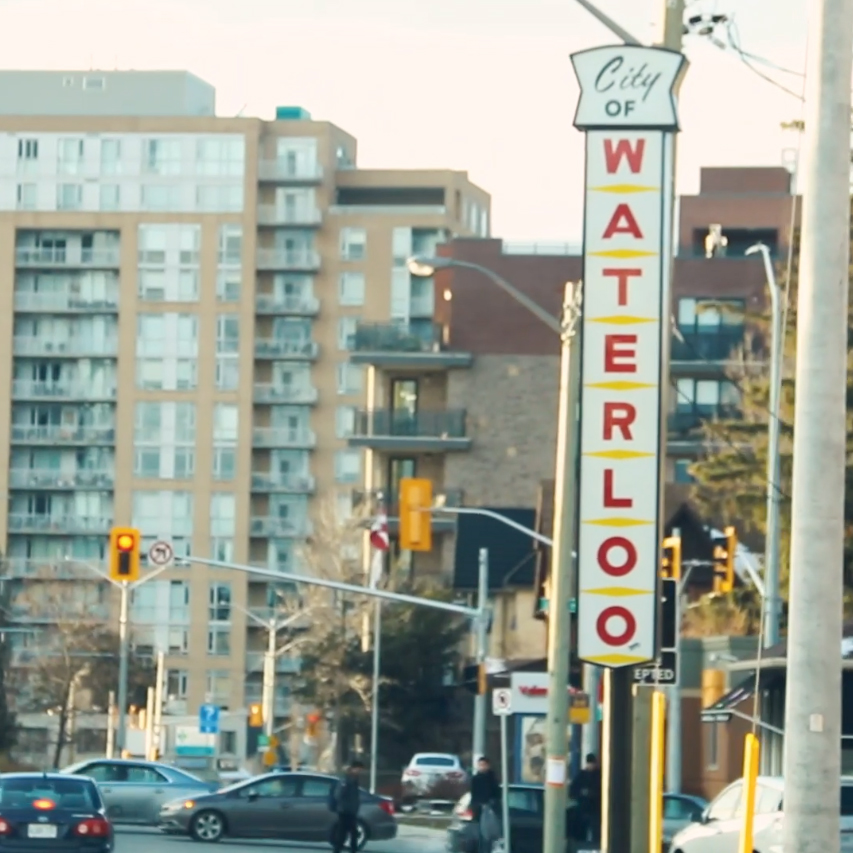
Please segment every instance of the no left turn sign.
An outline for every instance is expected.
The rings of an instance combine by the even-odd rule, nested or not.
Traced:
[[[511,707],[511,700],[512,694],[510,689],[503,688],[493,690],[493,714],[497,716],[508,716],[512,714]]]
[[[158,541],[153,543],[148,552],[148,558],[151,563],[158,566],[164,566],[169,564],[174,559],[174,552],[170,543],[165,541]]]

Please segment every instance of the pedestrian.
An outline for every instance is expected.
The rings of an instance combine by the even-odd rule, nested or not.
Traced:
[[[601,790],[602,782],[601,771],[596,756],[591,753],[586,756],[584,768],[577,774],[570,787],[570,797],[577,802],[580,821],[582,828],[583,839],[598,844],[600,839],[601,823]]]
[[[351,853],[358,853],[358,816],[361,799],[360,784],[360,775],[364,768],[363,763],[355,759],[348,767],[342,778],[332,790],[329,804],[330,810],[334,812],[337,818],[334,834],[333,848],[335,853],[342,853],[348,838]]]
[[[490,853],[492,844],[495,839],[492,832],[484,832],[484,824],[490,822],[494,823],[501,797],[501,787],[487,757],[481,756],[477,763],[477,770],[472,778],[470,793],[470,806],[473,820],[478,828],[478,845],[479,853]]]

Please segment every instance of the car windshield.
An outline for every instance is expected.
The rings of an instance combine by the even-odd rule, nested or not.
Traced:
[[[0,777],[0,807],[5,809],[41,807],[48,811],[54,808],[90,811],[100,808],[100,803],[96,801],[97,796],[95,786],[86,779],[56,778],[44,777],[40,778]]]

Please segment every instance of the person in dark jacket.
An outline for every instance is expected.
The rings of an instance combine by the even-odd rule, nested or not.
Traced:
[[[333,792],[330,805],[337,817],[336,831],[334,835],[334,853],[342,853],[348,838],[349,840],[351,853],[358,853],[358,816],[361,798],[360,787],[360,774],[363,769],[363,764],[359,761],[353,761],[349,766]]]
[[[477,771],[472,778],[470,790],[470,806],[473,820],[479,828],[481,824],[483,809],[487,807],[493,810],[496,815],[500,813],[499,805],[501,797],[501,787],[487,757],[481,757],[477,764]],[[482,837],[482,833],[478,833],[478,841],[480,853],[489,853],[492,844]]]
[[[601,772],[596,756],[590,753],[586,757],[585,767],[577,774],[570,787],[570,797],[578,803],[579,816],[583,829],[584,840],[589,840],[597,844],[600,838],[601,820],[601,793],[602,781]]]

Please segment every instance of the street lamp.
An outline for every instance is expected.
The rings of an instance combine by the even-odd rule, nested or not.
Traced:
[[[772,314],[771,345],[771,368],[769,398],[768,443],[766,486],[766,528],[764,584],[764,647],[769,648],[779,643],[781,606],[780,593],[780,450],[781,366],[783,345],[782,313],[781,297],[768,247],[760,242],[747,249],[745,254],[749,256],[760,253],[763,260],[767,284],[770,292]]]
[[[573,593],[573,552],[576,536],[576,468],[579,449],[579,432],[577,428],[580,376],[576,329],[580,314],[581,288],[579,284],[566,283],[562,317],[557,319],[495,272],[480,265],[452,258],[416,256],[407,261],[411,275],[430,278],[439,269],[458,268],[474,271],[486,277],[560,336],[561,351],[555,479],[553,544],[551,558],[548,646],[548,709],[546,721],[547,747],[543,849],[547,851],[563,851],[566,844],[565,810],[567,806],[568,700],[570,642],[570,604]],[[485,743],[486,697],[478,694],[475,709],[474,745]]]

